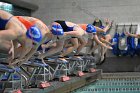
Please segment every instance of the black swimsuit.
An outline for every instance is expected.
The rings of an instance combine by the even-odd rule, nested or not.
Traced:
[[[73,31],[73,27],[68,27],[65,22],[66,21],[56,20],[55,22],[59,23],[62,27],[64,31],[64,32]]]

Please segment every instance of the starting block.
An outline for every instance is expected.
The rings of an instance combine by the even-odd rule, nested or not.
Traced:
[[[28,83],[27,82],[27,79],[25,75],[22,73],[21,74],[21,70],[20,68],[16,66],[12,67],[9,66],[9,63],[7,63],[7,59],[8,55],[6,54],[0,53],[0,93],[10,93],[8,92],[13,93],[22,93],[21,91],[23,88],[24,84]]]
[[[91,69],[90,67],[89,72],[93,73],[97,71],[96,69],[92,68]]]
[[[84,56],[83,58],[85,62],[84,67],[84,71],[92,72],[89,70],[91,69],[95,69],[96,67],[95,58],[92,56]]]
[[[68,70],[68,66],[69,62],[67,61],[63,61],[57,60],[57,57],[56,59],[54,58],[55,59],[50,58],[47,60],[45,60],[46,63],[53,67],[54,70],[53,75],[54,78],[58,78],[59,80],[64,82],[65,81],[69,80],[70,79],[67,74],[68,74],[69,68]]]
[[[40,89],[45,88],[46,88],[50,86],[51,86],[49,82],[45,81],[46,82],[40,82],[39,84],[39,88],[42,88]]]
[[[81,77],[85,75],[82,71],[78,71],[77,74],[77,76]]]
[[[83,70],[83,66],[84,60],[82,59],[74,58],[70,58],[68,59],[69,61],[69,72],[70,76],[72,74],[78,75],[77,72],[78,74],[80,70],[81,73]]]
[[[66,76],[61,76],[59,80],[60,81],[64,82],[70,80],[70,77]]]
[[[11,68],[6,65],[0,64],[0,74],[1,72],[0,79],[0,86],[2,91],[3,89],[3,91],[7,88],[11,90],[17,89],[18,88],[22,89],[23,88],[23,78],[24,78],[26,77],[22,74],[20,74],[20,68],[19,67]],[[28,81],[24,81],[26,82]],[[27,79],[24,79],[25,80]]]
[[[31,60],[23,64],[21,67],[24,72],[29,72],[25,70],[24,67],[26,67],[33,68],[33,69],[30,73],[30,77],[29,75],[30,78],[28,80],[28,84],[25,86],[29,86],[33,84],[38,86],[39,88],[40,86],[40,81],[44,81],[42,82],[47,81],[54,79],[53,78],[53,74],[52,73],[54,70],[52,67],[45,63],[44,62],[43,60],[37,59],[31,59]],[[45,84],[43,83],[42,83],[43,85]]]

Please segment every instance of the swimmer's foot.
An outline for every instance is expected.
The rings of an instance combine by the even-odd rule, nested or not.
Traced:
[[[97,64],[100,65],[104,63],[106,59],[106,54],[105,54],[102,56],[101,57],[100,63]]]
[[[58,57],[57,62],[69,62],[64,58],[59,58]]]
[[[69,62],[64,58],[66,57],[64,57],[60,55],[57,60],[57,62]]]
[[[75,56],[73,57],[79,60],[84,60],[79,56]]]
[[[101,60],[101,63],[104,59],[104,54],[103,56],[102,54],[100,62]]]

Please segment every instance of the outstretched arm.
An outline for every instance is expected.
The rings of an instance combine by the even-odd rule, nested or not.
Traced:
[[[132,34],[128,32],[125,32],[126,35],[129,36],[137,38],[140,38],[140,34]]]
[[[14,45],[12,39],[11,41],[11,47],[8,53],[11,54],[12,59],[14,59]]]
[[[46,41],[47,37],[44,37],[41,42],[33,46],[30,51],[25,51],[28,52],[25,56],[21,55],[23,56],[21,57],[17,60],[13,62],[13,65],[17,63],[20,63],[18,65],[20,66],[21,65],[25,62],[27,62],[33,55],[37,50],[40,45]],[[23,49],[22,50],[23,52]]]
[[[111,43],[106,40],[102,38],[101,37],[101,42],[105,43],[109,45],[113,45]]]
[[[106,20],[106,26],[102,29],[96,26],[93,26],[96,28],[97,32],[104,32],[105,33],[109,30],[113,23],[113,20],[111,23],[107,18]]]
[[[41,58],[47,57],[59,52],[63,49],[64,41],[57,41],[56,44],[57,45],[52,47],[45,53],[40,54],[38,58],[43,59]]]
[[[37,51],[38,47],[47,40],[46,34],[40,43],[33,46],[30,52],[26,55],[25,59],[28,60],[30,59],[28,58],[31,58],[33,54]]]
[[[26,54],[28,54],[30,51],[31,50],[32,46],[30,45],[30,43],[33,43],[29,41],[29,43],[28,40],[26,40],[26,43],[24,43],[23,45],[19,46],[18,47],[15,47],[15,59],[12,60],[12,59],[10,63],[11,65],[17,64],[18,63],[24,60],[23,59],[26,56]],[[27,43],[28,42],[28,43]]]
[[[93,37],[96,42],[100,45],[109,49],[112,49],[112,47],[108,46],[100,41],[97,35],[93,35],[95,36]]]

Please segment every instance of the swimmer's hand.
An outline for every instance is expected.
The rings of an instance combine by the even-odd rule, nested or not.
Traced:
[[[105,20],[106,25],[110,25],[108,26],[112,27],[114,21],[112,20],[111,22],[108,18],[106,19]]]
[[[11,67],[19,64],[19,63],[24,61],[24,59],[15,59],[11,61],[9,61],[9,65],[7,66]]]
[[[45,49],[49,47],[48,43],[47,45],[42,44],[41,46],[43,51],[43,53],[45,53]]]
[[[57,60],[58,62],[61,61],[66,62],[68,61],[64,58],[58,58]]]
[[[12,40],[11,43],[11,47],[8,53],[11,54],[13,60],[14,58],[14,46]]]
[[[107,18],[105,20],[106,25],[111,24],[110,20]]]
[[[113,48],[109,46],[108,45],[108,49],[111,49],[112,51]]]
[[[79,56],[73,56],[76,58],[80,60],[81,60],[83,59]]]
[[[45,53],[45,51],[46,47],[42,46],[43,53]]]
[[[130,36],[130,33],[129,32],[125,32],[125,33],[126,36]]]

